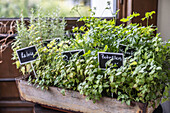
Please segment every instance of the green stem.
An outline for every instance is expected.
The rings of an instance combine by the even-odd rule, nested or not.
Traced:
[[[147,18],[147,25],[148,27],[149,19],[149,18]]]

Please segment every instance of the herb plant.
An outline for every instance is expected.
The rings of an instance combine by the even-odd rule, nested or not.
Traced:
[[[97,51],[102,52],[100,51],[115,52],[119,52],[120,44],[127,45],[125,52],[128,48],[132,48],[136,50],[133,56],[125,58],[124,62],[124,66],[116,70],[111,67],[106,69],[105,71],[100,71],[102,72],[97,74],[101,75],[101,79],[104,80],[105,84],[108,79],[109,83],[109,88],[107,84],[102,86],[98,84],[98,88],[100,87],[103,91],[105,90],[114,94],[118,96],[117,99],[128,104],[132,101],[135,101],[145,103],[149,102],[150,103],[154,103],[157,98],[158,102],[163,95],[164,89],[168,89],[164,92],[168,92],[169,86],[169,80],[170,74],[168,69],[169,65],[169,50],[170,50],[167,46],[163,45],[163,42],[158,33],[154,34],[157,29],[154,25],[149,25],[145,27],[135,23],[133,25],[132,23],[126,26],[122,24],[123,25],[115,26],[115,19],[108,21],[99,19],[94,17],[88,18],[85,17],[80,19],[80,21],[85,21],[85,26],[81,27],[80,29],[76,28],[72,31],[80,32],[85,31],[84,35],[77,34],[74,45],[78,47],[81,46],[87,47],[90,49],[91,53],[89,51],[84,55],[87,55],[87,53],[92,54]],[[85,90],[89,88],[84,86],[89,86],[92,84],[87,80],[78,86],[80,91],[81,92],[86,95],[91,94],[87,97],[91,99],[97,99],[94,97],[101,97],[97,94],[92,92],[97,88],[93,86],[93,90]],[[134,13],[126,18],[121,19],[122,22],[127,22],[141,14]],[[147,24],[150,17],[151,19],[154,12],[147,12],[145,17],[141,20],[147,19]],[[93,74],[93,79],[98,75]],[[93,97],[89,96],[94,93]],[[107,80],[104,79],[107,78]]]
[[[48,39],[60,38],[62,40],[64,39],[64,35],[65,23],[64,19],[60,19],[59,17],[60,14],[58,9],[48,13],[48,15],[46,15],[42,12],[45,12],[40,8],[36,11],[32,10],[32,14],[30,18],[29,25],[26,25],[26,21],[25,21],[23,16],[21,13],[21,19],[17,21],[17,35],[13,44],[12,43],[12,48],[14,52],[13,55],[13,60],[17,60],[16,61],[15,63],[18,69],[19,67],[24,75],[29,73],[32,72],[30,64],[26,64],[21,66],[16,53],[16,50],[26,47],[30,46],[35,45],[40,49],[43,47],[43,43]]]
[[[80,28],[76,27],[72,30],[75,32],[75,38],[64,39],[57,44],[54,40],[48,44],[48,48],[43,46],[40,42],[43,36],[45,40],[48,37],[49,29],[56,28],[55,26],[50,26],[52,28],[46,29],[50,24],[46,26],[40,27],[37,22],[42,23],[39,25],[46,25],[46,22],[41,21],[44,19],[39,16],[42,20],[32,21],[32,23],[37,23],[33,27],[33,33],[39,32],[35,36],[24,27],[22,29],[22,23],[19,28],[18,36],[21,37],[25,34],[31,37],[36,37],[29,43],[23,42],[27,45],[37,43],[39,48],[40,60],[35,62],[35,69],[38,76],[30,76],[28,81],[43,89],[52,86],[60,87],[66,89],[70,89],[78,91],[82,94],[85,95],[87,100],[93,100],[94,102],[104,96],[116,97],[117,99],[130,105],[131,101],[146,103],[153,105],[157,99],[159,100],[163,95],[163,91],[166,96],[167,94],[167,90],[170,88],[169,83],[170,77],[170,73],[168,68],[170,64],[170,50],[168,47],[168,43],[164,44],[158,33],[156,35],[155,32],[158,29],[152,25],[143,26],[139,24],[135,23],[116,25],[116,17],[109,21],[104,19],[92,17],[83,17],[78,20],[80,21],[84,21],[85,25]],[[106,70],[103,70],[98,67],[99,65],[97,57],[97,52],[110,52],[117,53],[120,49],[120,45],[127,45],[124,53],[130,48],[135,50],[134,55],[124,58],[124,65],[118,69],[112,68],[116,65],[112,65],[111,60],[107,62],[107,66]],[[64,56],[62,54],[63,51],[75,50],[78,49],[85,49],[85,54],[79,57],[78,54],[74,54],[68,62],[63,60]],[[122,22],[127,22],[141,14],[134,13],[126,18],[121,19]],[[145,17],[141,20],[150,19],[154,13],[154,12],[147,12]],[[17,39],[15,39],[20,43],[13,43],[16,44],[14,50],[21,47],[22,41],[18,37]],[[58,36],[58,34],[50,33],[55,36]],[[26,71],[30,71],[28,67]]]

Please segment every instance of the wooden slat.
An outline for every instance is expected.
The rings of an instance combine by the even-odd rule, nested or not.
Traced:
[[[0,101],[0,113],[33,113],[33,108],[34,104],[29,102],[21,101],[13,101],[9,100],[11,101]]]
[[[33,108],[17,108],[11,107],[13,108],[0,108],[0,113],[33,113]]]
[[[0,78],[14,78],[20,75],[19,71],[16,69],[16,65],[12,64],[15,62],[11,60],[13,51],[11,50],[10,45],[4,52],[3,50],[2,57],[2,63],[0,63]]]
[[[23,101],[0,101],[0,107],[4,107],[2,108],[7,107],[33,107],[34,105],[34,104],[29,102]]]
[[[41,105],[35,104],[34,107],[33,111],[35,112],[33,113],[67,113],[65,112],[55,110],[42,107]]]
[[[85,22],[77,22],[78,19],[80,19],[80,17],[66,17],[64,18],[66,22],[66,26],[65,30],[70,30],[74,27],[72,26],[79,26],[79,27],[85,24],[83,23]],[[14,22],[21,19],[17,18],[0,18],[0,22],[3,22],[4,24],[8,22],[8,23],[5,28],[2,29],[5,29],[7,35],[7,32],[10,28],[10,23],[14,21]],[[104,19],[109,20],[114,18],[111,17],[102,17],[102,19]],[[24,20],[26,21],[26,25],[30,24],[29,23],[29,18],[25,18]],[[119,19],[117,22],[118,26],[120,23]],[[3,34],[1,32],[0,30],[0,34]],[[13,32],[16,33],[16,31]],[[4,33],[4,30],[3,31]]]
[[[19,97],[19,93],[15,82],[0,82],[0,100],[19,100],[20,98]]]

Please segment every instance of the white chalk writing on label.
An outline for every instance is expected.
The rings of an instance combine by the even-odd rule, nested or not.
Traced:
[[[21,56],[21,58],[24,58],[29,57],[34,55],[34,53],[32,52],[26,52],[25,55],[22,51]]]
[[[102,59],[108,59],[106,60],[114,59],[112,60],[122,61],[122,57],[112,56],[102,54]]]

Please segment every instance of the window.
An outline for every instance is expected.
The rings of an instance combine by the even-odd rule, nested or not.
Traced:
[[[4,18],[15,17],[20,17],[21,12],[23,12],[24,17],[29,17],[31,13],[30,11],[33,7],[33,9],[37,9],[39,6],[43,8],[47,13],[50,11],[54,10],[55,8],[59,8],[61,13],[61,16],[66,17],[76,17],[85,16],[89,16],[92,14],[88,11],[91,9],[95,9],[93,8],[96,7],[95,13],[94,17],[112,17],[112,13],[115,13],[116,11],[116,1],[118,0],[0,0],[0,17],[6,17]],[[107,6],[107,8],[109,7],[111,9],[105,9]],[[108,1],[109,3],[111,5],[108,5]]]
[[[112,17],[115,12],[116,14],[116,0],[91,0],[91,9],[94,9],[95,7],[95,15],[93,16],[98,17]]]

